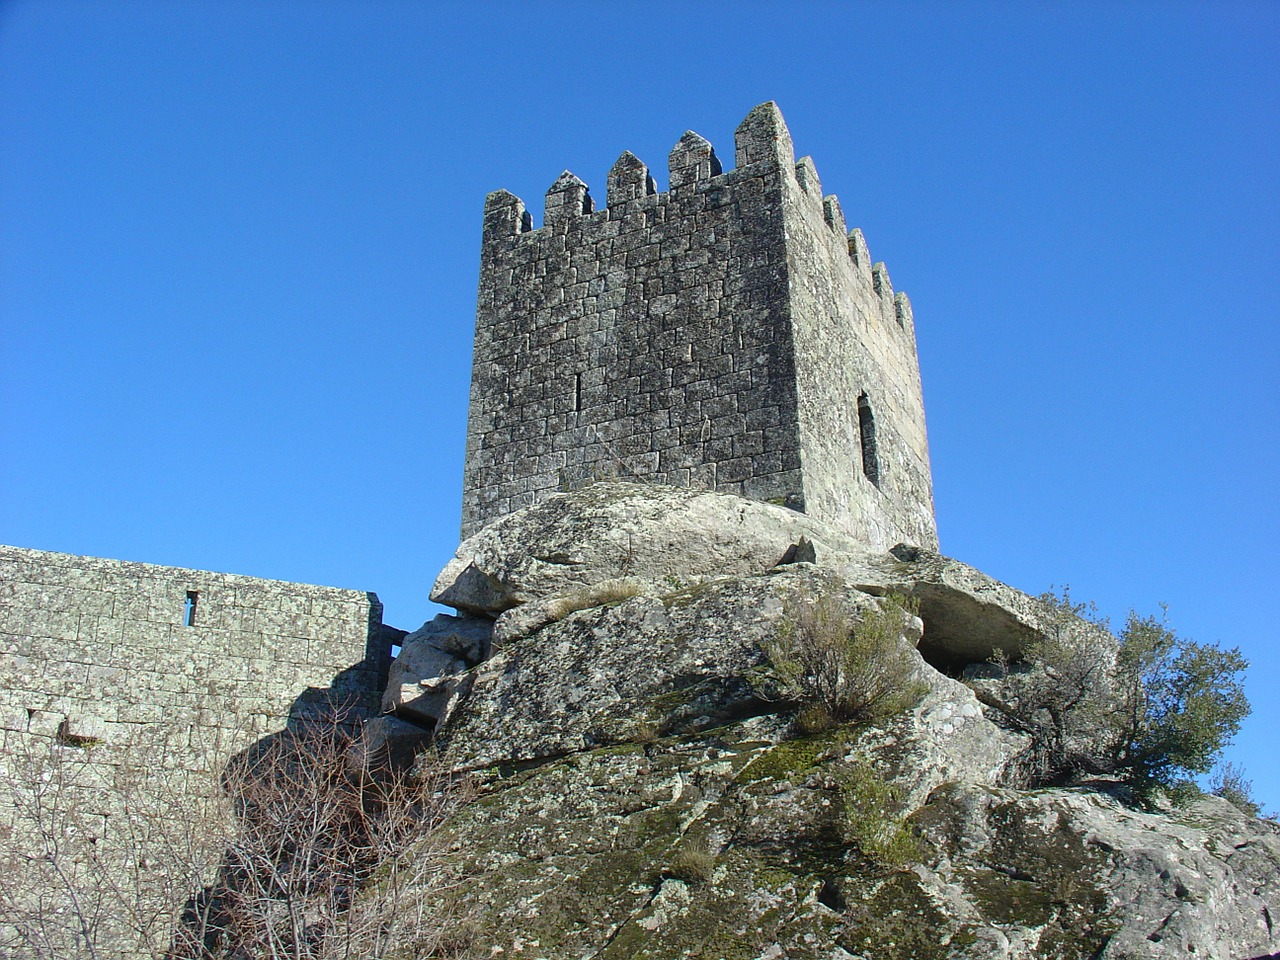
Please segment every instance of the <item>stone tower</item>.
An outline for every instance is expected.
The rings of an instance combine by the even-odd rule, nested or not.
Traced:
[[[725,173],[709,141],[686,131],[669,155],[669,191],[660,193],[644,162],[624,151],[608,175],[605,206],[597,211],[586,184],[566,170],[546,193],[544,224],[535,230],[521,199],[501,189],[486,198],[464,485],[462,535],[560,490],[601,478],[636,479],[729,492],[802,510],[880,548],[902,541],[937,548],[923,402],[911,307],[904,293],[894,294],[883,263],[872,264],[860,230],[849,231],[836,196],[824,196],[812,159],[795,160],[790,136],[778,107],[771,101],[752,110],[736,131],[736,167]]]

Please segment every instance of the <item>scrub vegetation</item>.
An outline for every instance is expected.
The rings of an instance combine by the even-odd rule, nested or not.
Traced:
[[[1042,637],[1024,649],[1019,663],[999,656],[1000,680],[997,700],[983,699],[999,708],[1017,729],[1030,735],[1032,745],[1025,762],[1028,780],[1035,785],[1066,783],[1097,775],[1118,776],[1143,800],[1158,790],[1171,791],[1174,796],[1194,789],[1192,778],[1209,773],[1221,760],[1222,752],[1251,710],[1243,690],[1243,676],[1248,664],[1239,651],[1178,636],[1162,617],[1130,615],[1113,643],[1099,642],[1109,626],[1092,604],[1076,603],[1067,589],[1042,595],[1051,624]],[[1222,789],[1237,796],[1243,774],[1236,770]]]
[[[802,734],[817,733],[843,723],[874,722],[910,708],[922,698],[928,687],[916,677],[915,659],[903,636],[908,619],[917,613],[914,602],[893,595],[866,609],[860,622],[854,624],[836,594],[822,594],[811,602],[789,604],[776,638],[764,645],[779,698],[796,706],[796,724]]]

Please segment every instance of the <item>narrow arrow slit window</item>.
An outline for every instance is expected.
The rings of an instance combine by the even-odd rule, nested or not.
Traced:
[[[862,391],[857,400],[858,421],[863,473],[867,479],[878,487],[880,479],[874,415],[867,394]]]

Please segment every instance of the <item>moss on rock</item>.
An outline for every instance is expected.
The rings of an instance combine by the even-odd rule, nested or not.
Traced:
[[[825,732],[776,744],[762,751],[738,774],[736,780],[740,785],[763,780],[793,780],[811,772],[819,766],[822,760],[833,755],[847,744],[849,739],[849,728],[839,727]]]

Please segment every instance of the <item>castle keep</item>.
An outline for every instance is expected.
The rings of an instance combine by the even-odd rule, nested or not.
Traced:
[[[794,158],[790,136],[776,104],[753,109],[736,131],[736,167],[725,173],[710,142],[688,131],[669,156],[669,190],[661,193],[644,162],[625,151],[608,174],[604,206],[597,211],[586,184],[566,171],[547,192],[543,224],[536,230],[520,198],[501,190],[486,198],[465,469],[462,532],[467,537],[494,519],[596,479],[630,479],[730,493],[803,511],[878,549],[904,542],[937,548],[923,403],[910,303],[893,289],[883,263],[872,264],[860,230],[848,231],[837,198],[824,195],[812,160]],[[466,634],[449,616],[408,637],[420,651],[405,662],[389,697],[395,717],[377,716],[392,648],[405,634],[383,625],[381,603],[370,593],[0,546],[0,778],[17,798],[43,797],[46,770],[76,772],[45,791],[77,815],[71,832],[123,865],[165,848],[187,824],[155,794],[154,835],[137,842],[138,811],[120,788],[150,770],[178,792],[209,788],[232,757],[277,736],[295,721],[336,711],[349,720],[364,718],[364,762],[395,749],[393,738],[420,745],[468,670],[488,653],[496,608],[459,601],[456,608],[480,613]],[[0,833],[35,851],[48,835],[39,807],[25,800],[0,813]]]
[[[834,524],[876,548],[902,541],[937,548],[924,413],[911,307],[904,293],[895,294],[883,263],[872,264],[860,230],[848,231],[836,196],[824,196],[812,159],[795,160],[790,135],[775,103],[754,108],[736,131],[736,168],[725,173],[710,142],[687,131],[669,156],[669,191],[660,193],[645,163],[625,151],[608,174],[605,206],[597,211],[586,184],[566,170],[547,191],[543,225],[535,229],[521,199],[501,189],[486,199],[465,470],[462,533],[466,537],[493,519],[595,478],[628,478],[717,490],[787,505]]]

